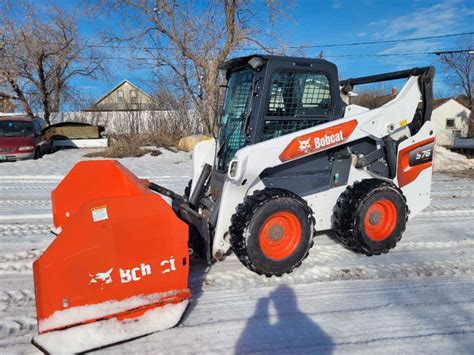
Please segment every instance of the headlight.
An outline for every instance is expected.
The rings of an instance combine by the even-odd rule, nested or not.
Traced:
[[[19,151],[30,151],[34,149],[34,147],[32,146],[21,146],[23,147],[19,147],[18,150]]]
[[[237,179],[238,177],[238,172],[239,164],[237,160],[232,160],[230,163],[228,171],[229,178],[233,179]]]

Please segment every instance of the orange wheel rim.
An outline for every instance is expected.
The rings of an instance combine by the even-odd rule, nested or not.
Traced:
[[[379,199],[370,206],[365,216],[364,222],[365,232],[370,239],[377,241],[385,240],[392,233],[395,228],[397,220],[397,210],[393,202],[387,199]]]
[[[291,212],[278,212],[267,218],[260,230],[259,239],[260,247],[266,257],[275,260],[281,260],[291,256],[301,242],[301,224],[298,218]]]

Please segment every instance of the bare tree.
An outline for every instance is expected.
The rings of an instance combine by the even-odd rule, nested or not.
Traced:
[[[183,97],[183,89],[192,105],[201,115],[205,132],[210,133],[213,129],[213,122],[217,105],[216,99],[219,86],[219,67],[233,52],[246,46],[258,47],[269,52],[275,51],[263,44],[265,39],[271,38],[272,25],[279,16],[283,16],[285,6],[278,0],[267,0],[260,3],[249,0],[209,0],[203,1],[191,0],[187,1],[165,0],[102,0],[105,5],[124,12],[124,23],[126,33],[130,35],[126,38],[119,38],[135,43],[135,47],[141,48],[141,52],[150,55],[155,61],[154,66],[161,68],[161,73],[167,76],[169,82],[177,84],[175,88],[179,96]]]
[[[27,2],[16,2],[14,8],[7,5],[4,6],[0,20],[0,78],[5,80],[9,85],[11,90],[19,100],[25,113],[32,117],[35,106],[43,111],[45,120],[49,122],[51,113],[60,111],[62,102],[68,97],[70,79],[76,76],[87,76],[95,78],[99,74],[105,73],[103,62],[97,52],[90,49],[82,40],[78,30],[77,16],[65,14],[59,7],[48,6],[46,14],[40,6],[35,7]]]
[[[396,88],[394,87],[391,88],[386,85],[382,84],[376,85],[369,85],[360,90],[357,91],[357,96],[350,97],[350,104],[354,104],[372,109],[380,107],[390,101],[394,99],[398,92]]]
[[[467,98],[471,111],[469,119],[469,137],[474,137],[474,55],[473,51],[474,47],[474,41],[472,36],[461,39],[459,43],[459,48],[468,49],[470,51],[449,52],[440,54],[439,59],[444,66],[448,74],[448,78],[453,88],[464,95]]]

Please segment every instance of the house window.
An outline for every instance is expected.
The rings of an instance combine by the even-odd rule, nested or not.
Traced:
[[[130,93],[130,97],[132,102],[137,102],[137,90],[131,90]]]
[[[117,93],[117,101],[120,102],[124,102],[124,94],[123,90],[118,90]]]
[[[446,119],[446,128],[454,128],[455,126],[455,120],[453,119]]]

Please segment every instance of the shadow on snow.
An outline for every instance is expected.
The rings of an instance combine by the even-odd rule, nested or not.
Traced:
[[[323,354],[331,354],[333,350],[334,345],[329,335],[323,330],[318,325],[299,309],[294,290],[290,287],[286,285],[281,285],[269,294],[271,295],[259,299],[254,313],[247,322],[245,327],[236,344],[235,353],[238,354],[252,352],[268,352],[272,351],[285,352],[309,352]]]

